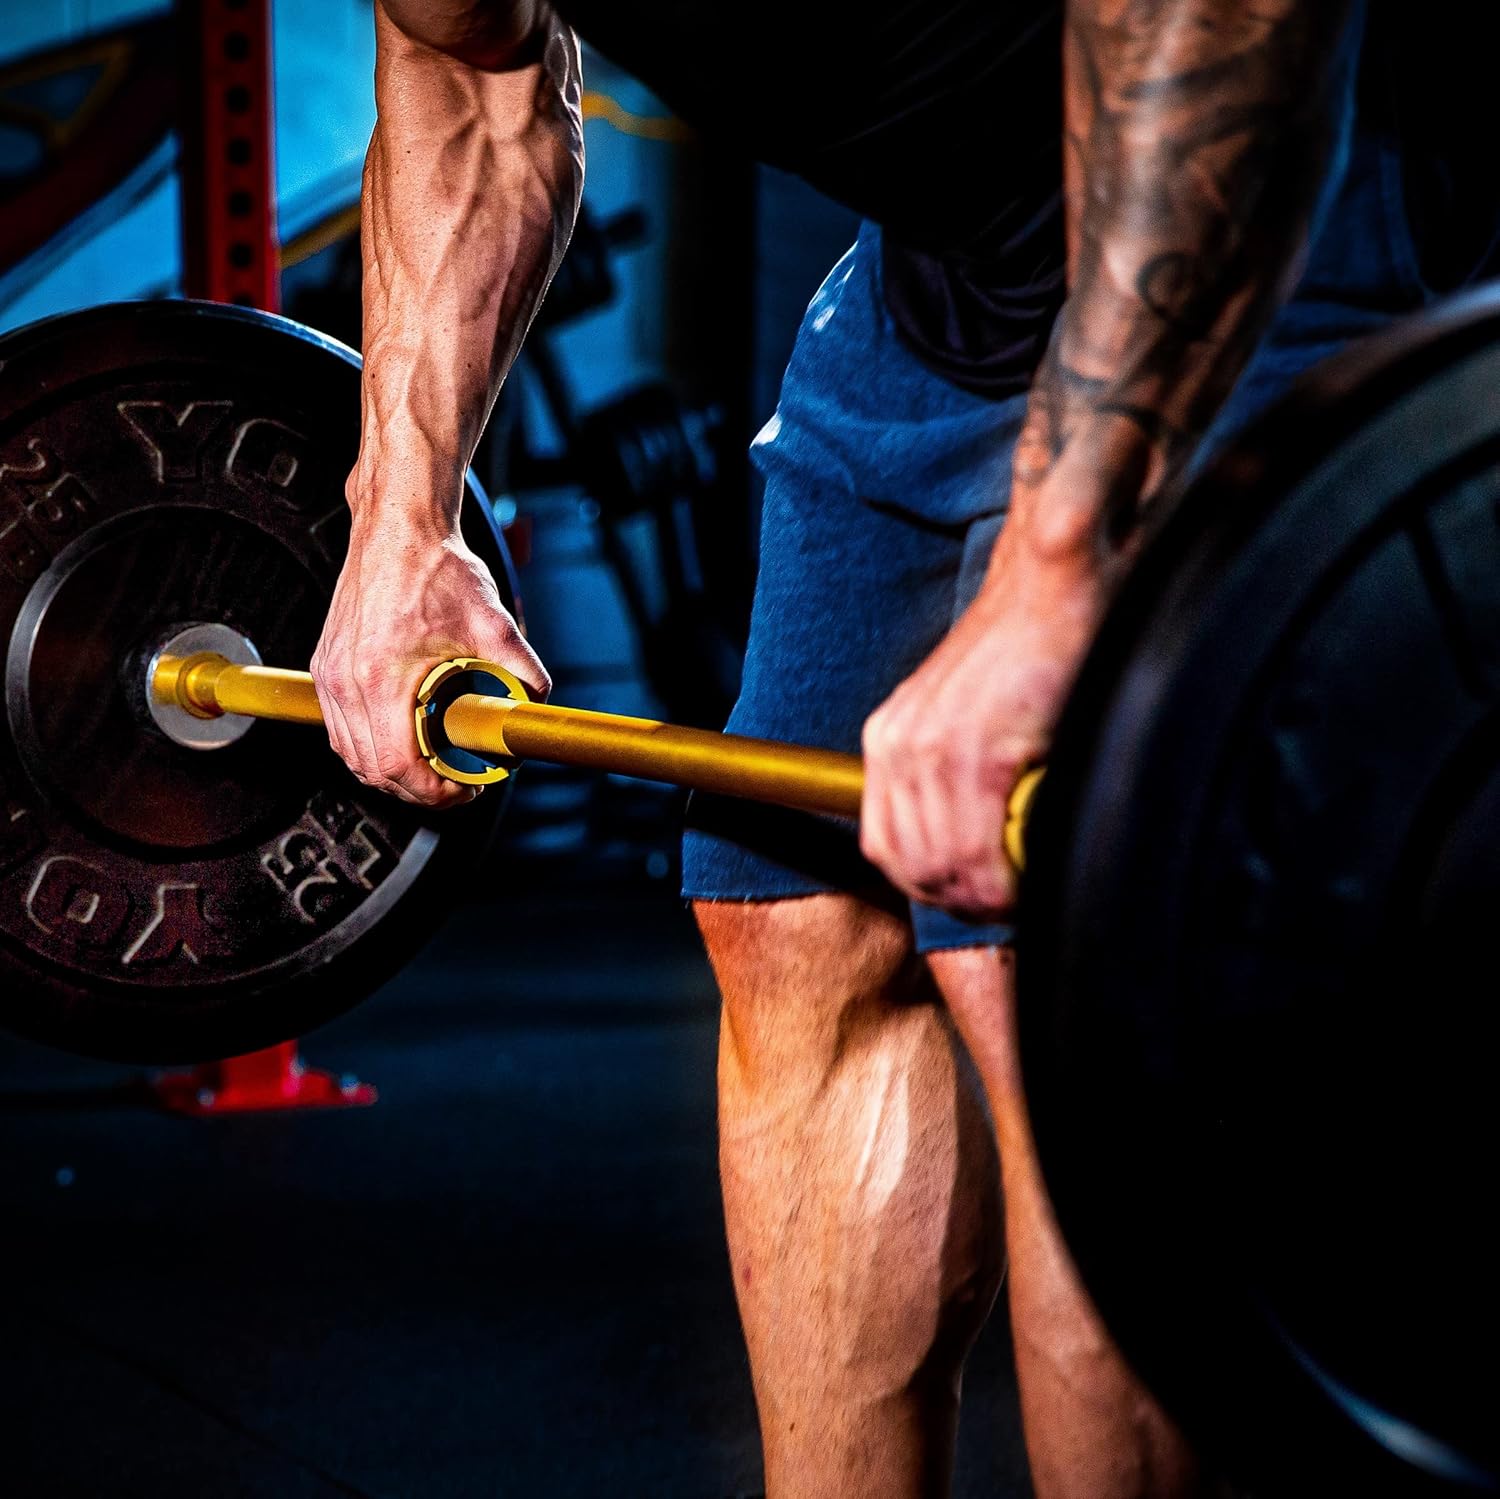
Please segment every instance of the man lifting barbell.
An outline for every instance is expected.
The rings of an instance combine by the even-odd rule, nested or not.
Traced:
[[[1216,420],[1231,425],[1323,352],[1423,299],[1411,269],[1369,248],[1393,241],[1379,148],[1350,130],[1360,8],[1307,0],[1070,1],[1063,19],[1051,5],[808,5],[783,18],[756,6],[377,2],[379,117],[365,177],[364,441],[348,487],[354,536],[313,669],[333,745],[365,784],[435,806],[467,796],[424,765],[412,732],[412,691],[437,660],[492,657],[541,695],[549,682],[456,526],[464,465],[564,248],[583,179],[579,60],[572,24],[699,124],[724,130],[863,212],[872,222],[813,302],[758,458],[767,478],[760,577],[737,731],[867,751],[861,846],[889,886],[841,840],[804,824],[698,804],[685,876],[722,990],[721,1162],[729,1236],[773,1495],[941,1493],[951,1466],[960,1369],[999,1284],[999,1199],[990,1128],[915,953],[925,960],[983,1081],[999,1142],[1026,1439],[1039,1494],[1185,1493],[1198,1482],[1192,1454],[1112,1346],[1077,1279],[1040,1180],[1017,1071],[1007,925],[1014,883],[1000,851],[1005,806],[1019,774],[1045,754],[1057,713],[1159,496]],[[1301,293],[1286,302],[1321,215]],[[1059,192],[1066,133],[1066,234]]]

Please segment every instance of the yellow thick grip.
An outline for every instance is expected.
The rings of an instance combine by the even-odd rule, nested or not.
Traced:
[[[534,759],[603,770],[708,792],[857,820],[864,790],[863,764],[856,755],[528,701],[522,684],[495,663],[465,658],[440,664],[424,679],[416,707],[416,729],[422,754],[440,775],[474,785],[504,778],[515,760]],[[322,716],[310,674],[267,667],[235,665],[219,656],[205,654],[184,658],[163,656],[155,662],[150,691],[159,702],[172,702],[199,718],[229,713],[303,723],[321,723]],[[1010,800],[1004,838],[1006,854],[1018,869],[1024,868],[1026,822],[1042,773],[1039,767],[1023,775]],[[443,689],[486,677],[498,679],[512,696],[465,691],[446,701]],[[457,766],[455,750],[482,758],[485,764]]]
[[[477,788],[506,779],[514,767],[510,750],[488,744],[482,736],[471,745],[454,736],[451,709],[467,695],[478,701],[529,703],[529,694],[519,679],[496,663],[477,658],[458,658],[442,663],[429,672],[418,690],[415,711],[415,729],[419,751],[438,776]]]
[[[1026,862],[1025,838],[1034,800],[1044,778],[1044,768],[1037,766],[1025,772],[1015,786],[1008,801],[1004,837],[1004,845],[1007,856],[1017,871],[1024,871]]]

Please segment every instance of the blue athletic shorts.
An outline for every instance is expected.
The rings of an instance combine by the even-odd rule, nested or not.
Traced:
[[[932,371],[903,345],[884,306],[878,228],[866,225],[807,310],[783,384],[777,413],[754,443],[753,456],[765,479],[759,574],[741,694],[727,727],[733,732],[857,752],[864,720],[931,651],[975,593],[1006,511],[1012,450],[1024,415],[1024,398],[996,401],[969,394]],[[1351,70],[1344,134],[1299,288],[1261,345],[1204,447],[1209,451],[1283,391],[1297,375],[1351,339],[1427,302],[1403,208],[1399,157],[1385,134],[1357,128]],[[693,899],[757,901],[842,889],[888,905],[899,897],[859,854],[853,827],[810,816],[699,795],[690,805],[684,852],[684,894]],[[922,951],[1009,941],[1008,926],[970,924],[932,907],[910,907],[917,945]]]

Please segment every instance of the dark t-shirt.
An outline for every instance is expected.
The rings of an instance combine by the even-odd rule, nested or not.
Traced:
[[[589,43],[642,79],[691,123],[795,174],[885,228],[885,296],[898,330],[926,362],[962,386],[994,397],[1020,393],[1029,383],[1065,294],[1065,254],[1061,192],[1061,0],[809,0],[751,5],[728,0],[553,0]],[[1418,11],[1399,0],[1373,0],[1362,68],[1361,125],[1399,144],[1407,209],[1422,270],[1432,288],[1445,290],[1500,269],[1500,177],[1490,165],[1490,52],[1477,43],[1472,0],[1431,0]],[[1455,50],[1452,38],[1463,33],[1473,45]]]
[[[591,45],[646,83],[685,119],[759,158],[796,174],[885,229],[885,291],[893,318],[904,338],[929,364],[967,388],[998,397],[1026,390],[1064,295],[1065,259],[1061,193],[1061,22],[1056,0],[815,0],[747,5],[724,0],[557,0],[557,9]]]

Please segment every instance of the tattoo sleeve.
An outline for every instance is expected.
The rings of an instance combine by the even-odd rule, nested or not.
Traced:
[[[1348,7],[1344,0],[1068,0],[1065,57],[1066,183],[1070,292],[1034,386],[1015,466],[1015,507],[1050,510],[1022,518],[1053,545],[1113,550],[1126,546],[1155,494],[1190,455],[1295,277],[1337,132],[1333,82]],[[1068,483],[1055,483],[1066,459]]]

